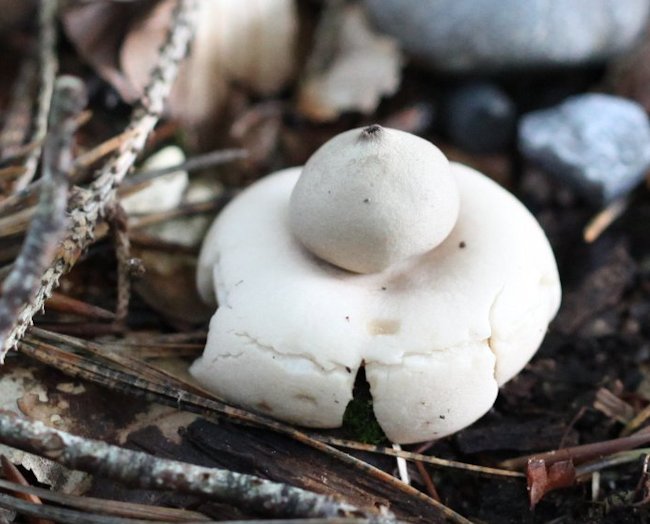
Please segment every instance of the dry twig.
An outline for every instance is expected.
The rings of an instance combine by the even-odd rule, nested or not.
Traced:
[[[127,317],[131,294],[131,278],[133,263],[131,256],[131,247],[128,230],[128,218],[126,213],[119,202],[115,202],[114,206],[109,218],[116,253],[117,263],[117,301],[115,313],[115,320],[117,324],[124,324]]]
[[[152,520],[163,520],[167,522],[198,522],[210,520],[202,514],[188,510],[171,508],[103,499],[86,496],[78,496],[55,492],[46,489],[23,485],[17,483],[0,480],[0,489],[25,494],[66,506],[90,512],[129,518],[138,518]]]
[[[105,309],[68,296],[60,293],[54,292],[47,302],[47,310],[79,316],[90,319],[107,320],[111,321],[115,319],[115,314]]]
[[[68,192],[67,175],[72,165],[71,147],[76,126],[75,119],[85,105],[86,96],[84,86],[78,79],[71,77],[62,77],[57,81],[52,110],[50,117],[50,132],[44,145],[42,187],[37,211],[20,253],[3,285],[3,293],[0,299],[0,362],[4,361],[4,355],[15,344],[15,335],[25,328],[32,319],[23,317],[24,306],[33,300],[42,281],[43,272],[52,262],[58,242],[65,228],[65,212]]]
[[[629,450],[650,442],[650,432],[646,431],[641,431],[637,433],[626,437],[566,448],[511,459],[501,462],[500,466],[509,469],[517,469],[525,467],[530,460],[544,460],[549,466],[558,461],[572,461],[577,464],[599,457],[603,457],[616,453]]]
[[[626,211],[629,205],[629,198],[626,196],[616,200],[609,204],[595,215],[584,228],[583,233],[583,240],[587,243],[593,243]]]
[[[335,446],[392,456],[419,463],[425,463],[440,467],[469,471],[489,476],[516,478],[525,478],[524,474],[519,472],[482,466],[444,459],[419,453],[366,444],[359,442],[316,435],[312,437],[324,443]]]
[[[91,515],[87,513],[58,507],[49,505],[39,505],[23,501],[18,498],[7,495],[0,492],[0,507],[15,511],[20,514],[30,516],[37,518],[46,518],[60,523],[71,524],[165,524],[169,521],[157,521],[137,519],[122,518],[111,516],[95,515]]]

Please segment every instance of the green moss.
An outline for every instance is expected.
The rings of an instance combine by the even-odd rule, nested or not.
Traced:
[[[387,439],[383,431],[376,420],[373,411],[372,400],[366,399],[353,398],[347,406],[343,419],[343,429],[353,439],[364,443],[376,445],[387,443]]]

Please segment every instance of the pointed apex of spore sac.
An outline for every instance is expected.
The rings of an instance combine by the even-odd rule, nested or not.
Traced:
[[[448,160],[433,144],[417,136],[394,129],[374,125],[347,131],[334,137],[320,147],[306,163],[292,193],[289,206],[290,226],[294,235],[310,253],[342,269],[357,273],[376,273],[416,255],[422,255],[442,243],[454,227],[459,209],[459,195],[456,180],[451,173]]]
[[[379,140],[384,133],[384,128],[377,124],[373,124],[364,128],[363,128],[360,134],[360,140],[366,141],[369,140]]]

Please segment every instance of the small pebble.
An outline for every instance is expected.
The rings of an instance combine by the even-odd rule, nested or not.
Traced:
[[[601,94],[586,94],[569,98],[562,104],[550,109],[529,113],[522,118],[519,129],[519,147],[524,157],[571,186],[593,204],[601,206],[627,193],[643,180],[650,165],[650,126],[646,113],[639,104],[623,98]]]
[[[188,174],[184,171],[177,171],[172,173],[156,178],[147,186],[138,192],[123,198],[121,202],[123,207],[128,214],[144,214],[164,212],[174,209],[179,206],[189,182]],[[166,168],[180,164],[185,161],[185,156],[182,150],[176,146],[167,146],[151,156],[142,167],[141,172]]]
[[[516,134],[516,107],[506,93],[496,85],[485,82],[476,82],[461,87],[453,91],[447,98],[444,111],[444,122],[445,132],[455,145],[469,152],[476,153],[494,153],[506,149],[513,141]]]
[[[644,30],[650,9],[650,0],[364,0],[371,17],[379,29],[397,38],[404,49],[434,69],[453,72],[470,72],[575,66],[604,61],[621,53],[631,46]]]

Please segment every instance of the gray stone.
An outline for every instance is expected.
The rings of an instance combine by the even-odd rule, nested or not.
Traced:
[[[639,104],[623,98],[600,94],[586,94],[569,98],[562,104],[553,108],[529,113],[522,118],[519,129],[519,146],[524,157],[572,186],[586,198],[595,204],[602,205],[628,192],[643,179],[650,165],[650,126],[646,113]]]
[[[642,32],[650,10],[650,0],[365,0],[366,6],[379,29],[398,38],[405,50],[417,56],[434,68],[445,71],[462,72],[487,71],[579,65],[607,60],[627,49]]]
[[[504,150],[513,143],[516,132],[517,111],[514,103],[505,92],[496,85],[488,82],[472,82],[458,88],[448,95],[445,101],[443,113],[443,125],[448,136],[454,144],[469,152],[476,153],[492,153]]]

